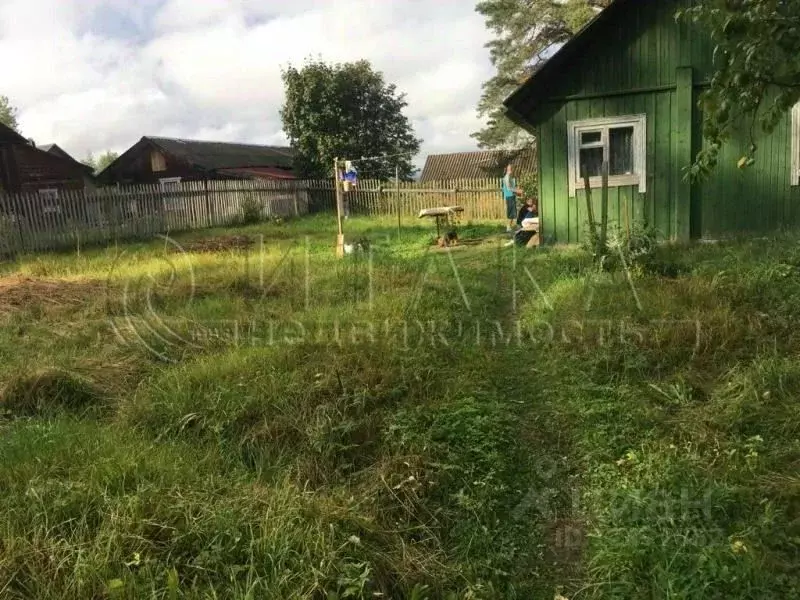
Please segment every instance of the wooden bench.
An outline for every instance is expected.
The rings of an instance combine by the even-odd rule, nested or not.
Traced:
[[[522,227],[521,231],[534,232],[534,235],[530,238],[526,244],[526,248],[536,247],[540,246],[541,240],[541,225],[537,217],[536,223],[532,224]]]

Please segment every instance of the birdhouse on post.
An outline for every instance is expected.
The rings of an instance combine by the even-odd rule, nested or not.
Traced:
[[[342,176],[343,188],[344,192],[349,192],[351,188],[356,188],[358,176],[356,168],[352,164],[349,160],[344,162],[344,170]]]

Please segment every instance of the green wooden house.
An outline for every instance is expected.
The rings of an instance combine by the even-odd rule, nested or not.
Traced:
[[[609,169],[609,225],[625,227],[636,220],[656,229],[661,238],[675,240],[718,239],[741,233],[772,231],[800,226],[800,108],[790,112],[770,136],[759,134],[756,164],[746,169],[737,169],[737,162],[750,144],[749,127],[745,128],[723,149],[717,169],[708,180],[690,184],[683,172],[703,145],[698,99],[713,74],[713,47],[709,33],[695,25],[675,21],[676,10],[698,0],[617,0],[578,33],[504,102],[509,117],[539,138],[540,208],[545,238],[558,243],[577,243],[585,236],[587,223],[583,176],[589,175],[591,188],[601,188],[602,162],[607,161]],[[600,190],[592,194],[595,215],[600,215]]]

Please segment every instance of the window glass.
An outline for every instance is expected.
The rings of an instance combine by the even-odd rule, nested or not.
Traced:
[[[590,132],[585,132],[581,133],[581,145],[586,145],[596,143],[600,143],[602,140],[602,131],[592,131]]]
[[[609,175],[623,175],[632,174],[634,170],[634,130],[633,126],[625,127],[611,128],[609,132]]]
[[[596,177],[601,175],[603,159],[603,147],[596,147],[594,148],[585,148],[580,150],[580,164],[579,175],[581,178],[586,177]]]

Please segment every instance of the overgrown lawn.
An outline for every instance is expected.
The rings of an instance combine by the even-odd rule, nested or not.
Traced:
[[[97,598],[390,598],[425,599],[634,598],[788,598],[800,596],[800,374],[797,320],[800,303],[800,242],[794,237],[657,250],[625,272],[599,273],[579,249],[514,250],[492,225],[471,225],[462,233],[485,241],[449,252],[431,251],[431,226],[354,219],[346,223],[350,236],[369,239],[371,251],[335,259],[335,221],[322,216],[278,224],[187,234],[164,240],[52,255],[25,256],[3,266],[0,282],[0,413],[0,598],[74,599]],[[199,240],[236,234],[253,238],[252,246],[204,251]]]

